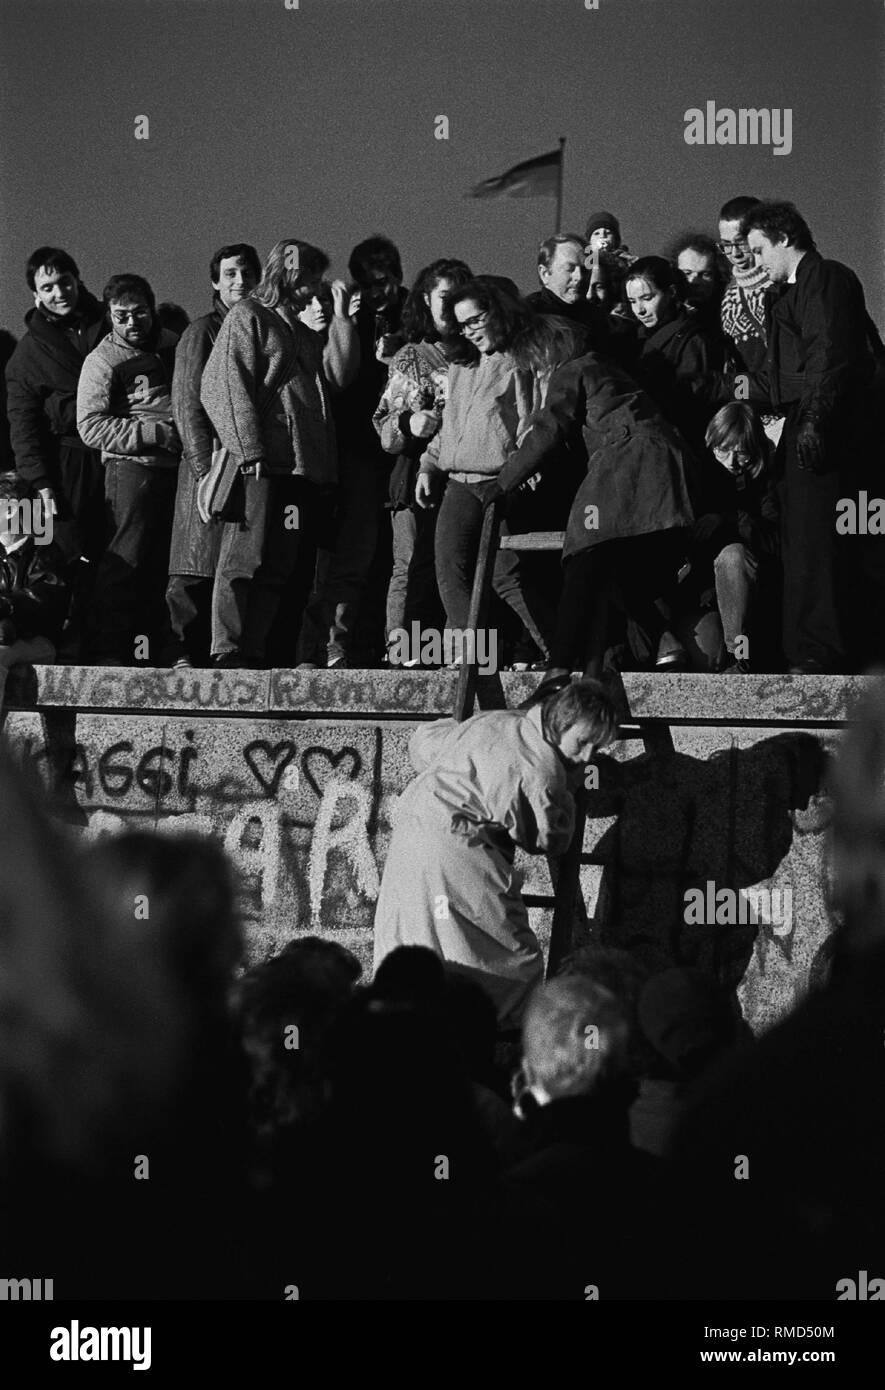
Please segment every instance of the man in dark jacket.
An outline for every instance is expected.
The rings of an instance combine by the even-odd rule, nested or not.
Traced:
[[[69,606],[73,576],[77,566],[77,560],[65,554],[53,539],[52,519],[41,499],[32,498],[26,485],[13,473],[2,473],[0,477],[0,649],[3,667],[18,661],[51,661],[58,646]]]
[[[196,504],[198,482],[209,470],[216,441],[214,429],[199,399],[203,371],[222,323],[230,308],[248,295],[261,278],[261,264],[256,249],[248,244],[234,244],[221,247],[210,260],[210,281],[214,290],[212,311],[192,323],[183,333],[176,350],[172,395],[173,414],[182,442],[183,454],[179,471],[169,563],[169,580],[166,596],[173,630],[186,651],[177,664],[210,665],[210,624],[213,581],[217,566],[223,527],[202,522]]]
[[[76,602],[81,614],[88,598],[89,579],[102,552],[104,537],[104,479],[98,450],[86,447],[78,435],[76,421],[76,395],[82,363],[106,331],[104,307],[82,284],[76,262],[65,250],[42,245],[29,257],[25,276],[36,306],[25,316],[28,330],[15,349],[6,367],[7,407],[15,465],[20,478],[54,511],[55,542],[73,557],[83,556],[91,563],[78,574]]]
[[[764,368],[751,378],[750,393],[787,417],[777,456],[782,474],[784,597],[784,649],[792,673],[845,672],[882,655],[881,636],[885,602],[880,538],[836,535],[838,499],[854,496],[867,485],[882,492],[882,437],[874,406],[875,357],[862,284],[848,267],[819,255],[806,222],[790,202],[757,204],[744,219],[748,244],[773,284],[767,300],[767,351]],[[860,584],[864,597],[862,620],[851,599]]]
[[[639,1089],[630,1071],[631,1023],[627,1002],[591,979],[578,975],[556,978],[537,988],[526,1009],[522,1027],[523,1051],[517,1109],[525,1120],[525,1155],[505,1173],[499,1187],[500,1212],[510,1214],[504,1234],[503,1284],[514,1278],[522,1290],[520,1297],[580,1301],[672,1297],[676,1185],[667,1164],[631,1146],[628,1110]]]
[[[382,527],[391,465],[374,429],[373,417],[387,380],[389,362],[403,343],[401,316],[407,293],[402,287],[403,272],[398,249],[386,236],[372,236],[355,247],[347,265],[362,296],[356,322],[360,348],[360,368],[355,380],[337,396],[334,415],[339,446],[339,476],[337,534],[334,550],[320,551],[314,591],[306,609],[299,645],[299,658],[312,664],[325,662],[330,668],[379,663],[384,649],[384,620],[386,593],[392,561],[389,548],[384,552],[378,540],[389,537],[389,527]]]

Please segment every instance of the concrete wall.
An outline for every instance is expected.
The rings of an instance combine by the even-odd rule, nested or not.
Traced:
[[[183,672],[47,667],[12,673],[6,691],[5,738],[21,759],[34,768],[47,790],[54,815],[76,836],[95,836],[134,825],[212,833],[225,844],[241,871],[251,959],[261,959],[297,933],[330,934],[356,951],[369,969],[373,912],[389,839],[392,805],[411,775],[406,742],[416,720],[449,712],[455,678],[446,674],[341,672]],[[833,678],[745,678],[640,675],[624,677],[621,741],[599,762],[599,787],[590,794],[583,883],[589,925],[575,934],[625,946],[653,964],[702,963],[737,990],[746,1016],[757,1030],[779,1017],[825,962],[830,925],[824,901],[824,845],[830,810],[822,784],[826,761],[864,681]],[[791,912],[769,922],[686,924],[685,893],[708,884],[736,891],[755,886],[791,891]],[[507,675],[483,683],[484,702],[518,704],[538,677]],[[525,858],[526,893],[550,893],[546,861]],[[533,908],[533,924],[545,939],[550,915]]]

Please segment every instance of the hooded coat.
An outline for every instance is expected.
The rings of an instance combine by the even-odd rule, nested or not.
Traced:
[[[530,926],[513,860],[517,846],[529,853],[560,855],[568,847],[574,827],[574,801],[567,782],[567,764],[542,734],[539,707],[526,712],[515,710],[488,711],[459,724],[448,718],[418,727],[410,738],[409,753],[418,775],[399,799],[375,916],[375,966],[399,945],[423,945],[485,987],[494,999],[502,1026],[516,1026],[529,991],[543,978],[543,955]]]

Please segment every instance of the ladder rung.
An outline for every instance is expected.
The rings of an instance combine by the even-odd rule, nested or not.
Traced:
[[[499,549],[532,551],[559,550],[563,548],[565,532],[561,531],[547,531],[543,532],[503,535],[499,538]]]

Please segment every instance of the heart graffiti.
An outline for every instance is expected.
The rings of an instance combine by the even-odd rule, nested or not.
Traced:
[[[358,775],[362,766],[362,760],[358,751],[352,747],[345,747],[336,753],[321,747],[310,747],[305,750],[302,759],[302,768],[305,779],[318,797],[322,797],[324,787],[329,777],[329,768],[335,773],[346,758],[350,762],[350,767],[344,769],[347,780],[354,780]]]
[[[243,751],[244,760],[255,778],[268,796],[272,797],[276,795],[283,775],[295,756],[296,748],[292,741],[282,741],[275,744],[263,739],[257,739],[248,744]]]

